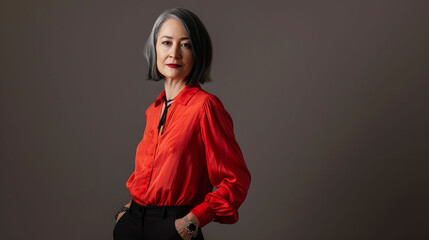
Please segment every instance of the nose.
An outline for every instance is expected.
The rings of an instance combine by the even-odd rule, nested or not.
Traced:
[[[169,56],[170,58],[177,59],[175,58],[180,59],[181,55],[180,46],[179,44],[175,44],[175,46],[174,46],[169,50],[171,50]]]

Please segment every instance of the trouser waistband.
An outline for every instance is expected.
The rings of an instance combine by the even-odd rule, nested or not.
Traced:
[[[130,208],[130,213],[139,213],[146,217],[157,218],[164,218],[174,216],[185,216],[191,209],[191,207],[186,205],[184,206],[145,206],[138,203],[133,200],[132,200]]]

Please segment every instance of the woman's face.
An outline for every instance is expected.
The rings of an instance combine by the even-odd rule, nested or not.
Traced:
[[[192,69],[194,64],[194,58],[190,41],[186,31],[182,24],[177,19],[168,19],[163,23],[157,36],[156,47],[157,67],[160,73],[166,78],[181,80],[184,80],[188,76]]]

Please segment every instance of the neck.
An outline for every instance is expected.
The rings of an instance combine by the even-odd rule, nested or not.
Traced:
[[[180,80],[165,78],[164,81],[165,92],[167,100],[173,99],[173,98],[177,96],[180,92],[186,85],[186,81],[182,80]]]

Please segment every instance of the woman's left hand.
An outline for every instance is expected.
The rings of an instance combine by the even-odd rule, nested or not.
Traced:
[[[175,220],[175,226],[177,231],[182,238],[182,239],[186,240],[190,240],[192,236],[189,234],[185,228],[185,223],[183,219],[181,218]]]

